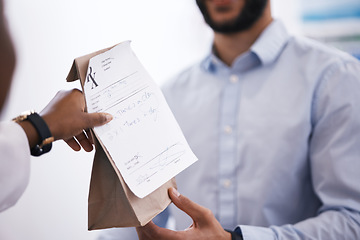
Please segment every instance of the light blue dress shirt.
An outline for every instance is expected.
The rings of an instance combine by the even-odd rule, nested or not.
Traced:
[[[323,240],[360,239],[360,63],[349,55],[304,38],[290,36],[280,21],[273,21],[248,51],[237,58],[229,68],[212,53],[200,63],[189,68],[167,83],[163,88],[167,101],[199,161],[177,176],[179,192],[211,210],[225,229],[234,229],[239,225],[245,240],[319,239]],[[176,222],[176,229],[185,229],[192,223],[191,219],[172,205],[170,212]]]

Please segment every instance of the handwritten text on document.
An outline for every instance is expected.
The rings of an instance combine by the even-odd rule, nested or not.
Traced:
[[[93,128],[96,136],[108,152],[127,184],[134,194],[141,198],[145,197],[189,166],[197,160],[187,143],[171,111],[168,106],[160,89],[155,83],[130,48],[130,42],[128,41],[120,44],[108,51],[90,59],[84,87],[88,112],[106,112],[112,114],[114,119],[104,126]]]

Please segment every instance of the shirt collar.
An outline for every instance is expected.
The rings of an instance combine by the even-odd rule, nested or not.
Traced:
[[[253,52],[258,56],[261,61],[263,65],[267,65],[275,61],[282,51],[288,41],[290,36],[284,26],[281,20],[274,20],[262,33],[255,42],[250,49]]]
[[[256,66],[259,62],[263,65],[267,65],[275,61],[288,41],[290,36],[284,26],[281,20],[274,20],[261,34],[255,42],[251,47],[249,51],[241,55],[236,58],[232,67],[235,68],[239,68],[245,70]],[[213,49],[210,55],[207,56],[202,63],[204,68],[208,71],[214,71],[219,68],[227,67],[214,53]],[[243,64],[246,63],[246,66]]]

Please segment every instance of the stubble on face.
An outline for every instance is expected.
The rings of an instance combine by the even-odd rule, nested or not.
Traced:
[[[216,32],[221,33],[235,33],[243,31],[251,28],[262,15],[267,4],[269,0],[196,0],[198,6],[203,15],[205,20],[210,27]]]

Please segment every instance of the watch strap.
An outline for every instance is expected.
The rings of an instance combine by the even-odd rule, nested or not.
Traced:
[[[43,119],[38,113],[34,112],[27,116],[27,120],[33,125],[39,135],[40,140],[38,144],[31,148],[31,155],[35,156],[39,156],[50,151],[52,147],[52,143],[54,140],[50,131],[46,123]]]

